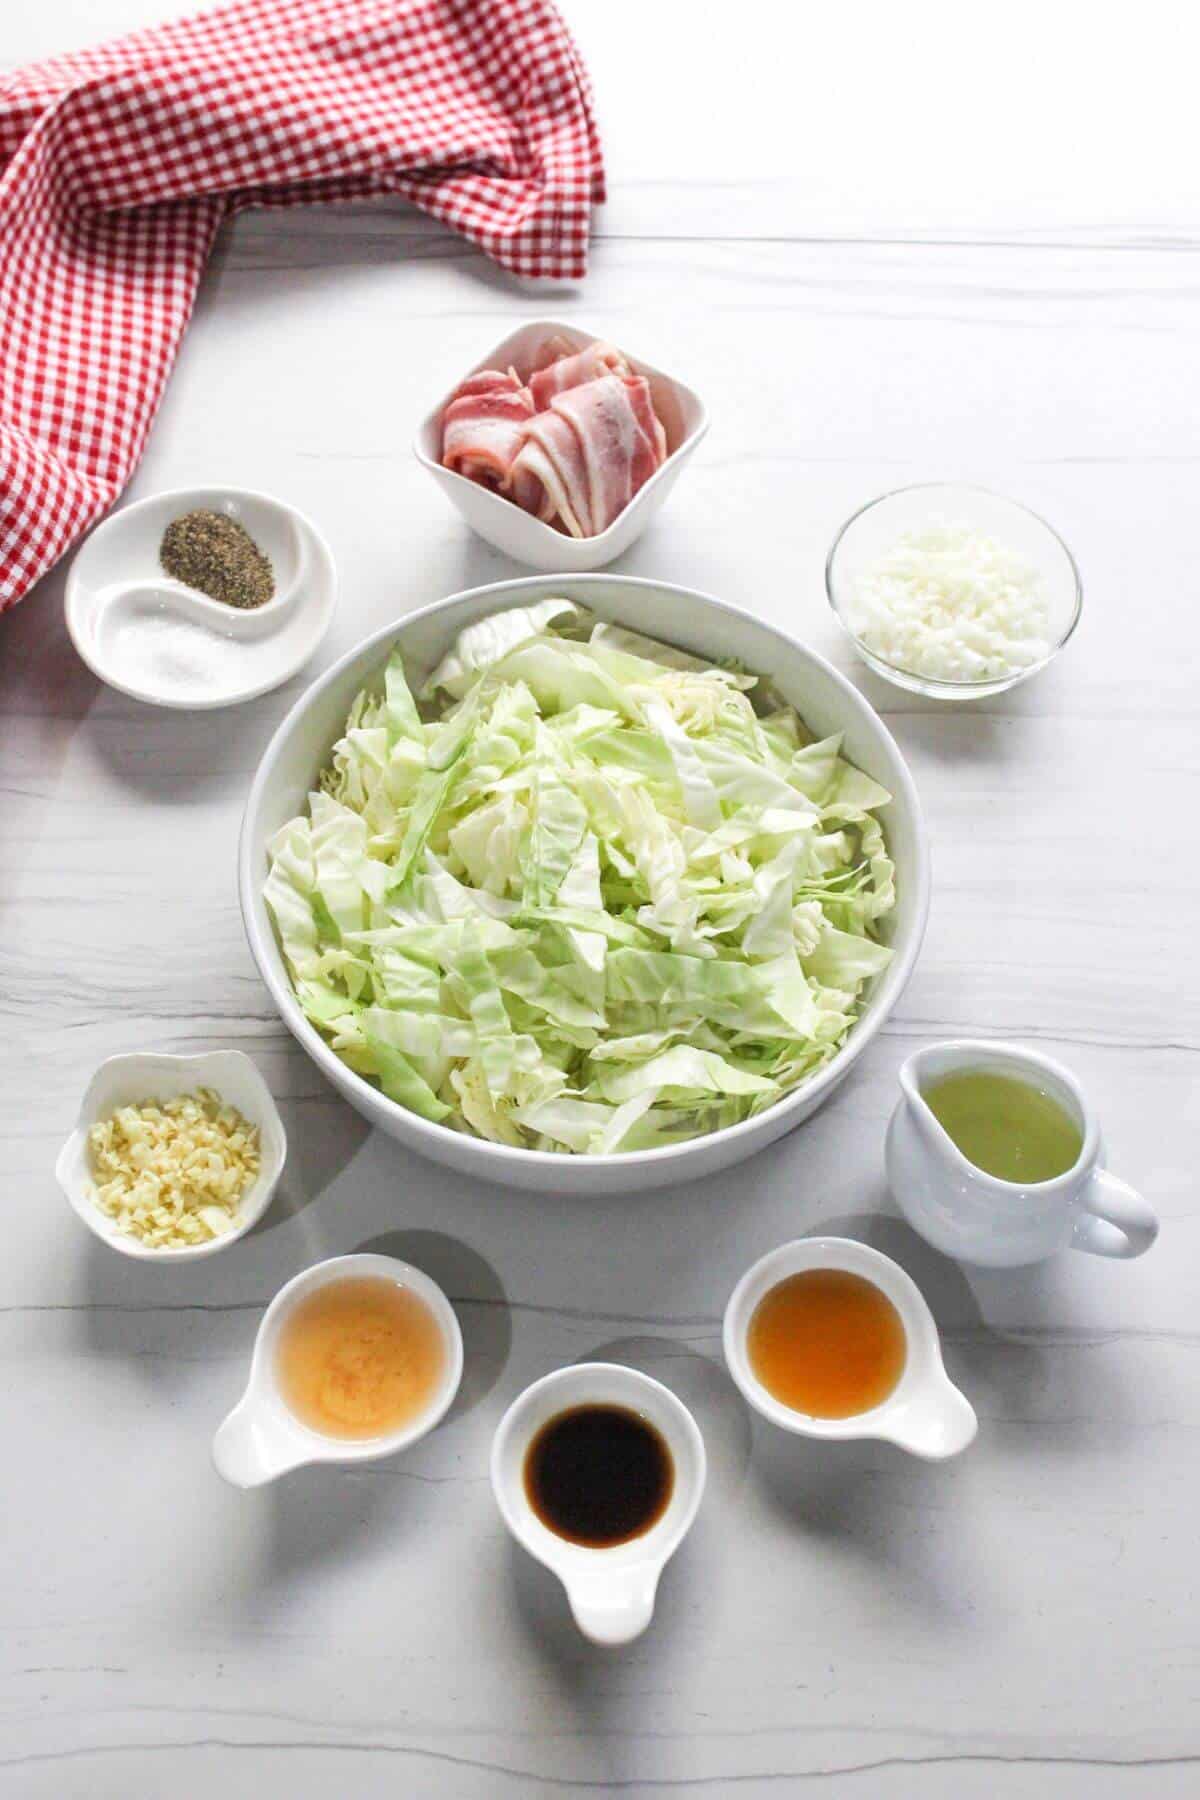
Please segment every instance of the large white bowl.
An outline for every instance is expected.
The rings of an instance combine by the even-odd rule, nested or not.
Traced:
[[[604,575],[563,575],[509,580],[454,595],[375,633],[316,682],[282,722],[266,751],[249,792],[239,851],[239,892],[250,948],[283,1020],[319,1067],[365,1118],[405,1144],[464,1173],[536,1191],[598,1194],[634,1191],[707,1175],[743,1159],[805,1120],[843,1080],[896,1004],[910,975],[923,937],[929,901],[929,857],[926,831],[912,778],[891,735],[862,696],[822,658],[764,622],[709,596],[664,582]],[[484,616],[559,594],[577,601],[599,615],[718,661],[736,659],[752,672],[769,673],[778,689],[818,734],[843,733],[845,755],[888,788],[894,797],[882,816],[896,871],[898,904],[886,922],[895,953],[841,1051],[820,1073],[775,1106],[747,1121],[681,1145],[609,1156],[575,1156],[498,1146],[426,1120],[393,1102],[346,1066],[305,1018],[293,993],[262,893],[267,867],[266,844],[278,827],[305,809],[306,798],[339,736],[355,693],[382,668],[393,642],[400,642],[411,677],[424,678],[465,626]]]

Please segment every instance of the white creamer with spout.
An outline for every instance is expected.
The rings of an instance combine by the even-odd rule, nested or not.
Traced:
[[[937,1249],[966,1263],[991,1267],[1031,1265],[1067,1247],[1109,1257],[1128,1258],[1144,1254],[1158,1235],[1158,1218],[1142,1196],[1103,1167],[1104,1150],[1097,1117],[1074,1076],[1058,1062],[1019,1045],[978,1040],[952,1040],[916,1052],[899,1071],[902,1094],[888,1129],[886,1152],[888,1176],[896,1200],[911,1225]],[[961,1152],[931,1111],[922,1093],[940,1079],[968,1070],[1005,1076],[1041,1089],[1058,1102],[1079,1127],[1083,1141],[1075,1165],[1054,1179],[1025,1185],[997,1178],[976,1167]]]
[[[670,1389],[632,1367],[600,1362],[576,1364],[553,1372],[528,1387],[511,1405],[496,1431],[491,1456],[491,1482],[501,1515],[516,1540],[562,1582],[575,1623],[584,1636],[599,1645],[616,1648],[638,1638],[651,1622],[660,1575],[691,1527],[700,1504],[706,1480],[706,1456],[702,1436],[690,1412]],[[532,1508],[525,1483],[524,1460],[538,1431],[560,1413],[585,1405],[618,1406],[640,1415],[664,1439],[673,1467],[672,1491],[664,1513],[643,1533],[619,1544],[596,1548],[569,1541],[549,1529]]]

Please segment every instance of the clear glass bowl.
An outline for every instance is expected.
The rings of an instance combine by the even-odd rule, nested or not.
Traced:
[[[1082,589],[1078,569],[1065,543],[1041,517],[1014,501],[972,485],[931,483],[911,486],[882,495],[853,514],[837,533],[826,560],[826,586],[830,605],[863,661],[884,679],[901,688],[924,695],[957,700],[979,698],[1005,692],[1043,670],[1072,635],[1082,610]],[[1048,654],[1035,663],[1004,676],[977,680],[933,678],[907,669],[882,657],[862,641],[851,623],[858,574],[890,550],[904,533],[928,524],[933,517],[984,532],[1023,555],[1039,572],[1049,609]]]

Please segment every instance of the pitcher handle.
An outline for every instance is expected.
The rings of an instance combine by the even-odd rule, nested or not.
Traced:
[[[1099,1168],[1092,1175],[1081,1197],[1081,1210],[1075,1222],[1070,1242],[1072,1248],[1103,1256],[1128,1259],[1142,1255],[1152,1246],[1159,1232],[1159,1219],[1145,1199],[1131,1187],[1107,1171]]]

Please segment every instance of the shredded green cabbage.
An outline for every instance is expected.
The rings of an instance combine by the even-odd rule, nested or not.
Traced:
[[[890,795],[840,755],[840,736],[814,741],[792,708],[747,695],[766,684],[593,618],[568,600],[550,600],[470,625],[422,690],[423,718],[395,650],[382,680],[359,694],[308,811],[274,835],[265,891],[301,1007],[348,1065],[406,1108],[450,1127],[508,1145],[571,1153],[625,1152],[669,1145],[727,1126],[771,1105],[831,1059],[855,1021],[863,988],[890,960],[877,925],[894,904],[893,870],[876,813]]]

